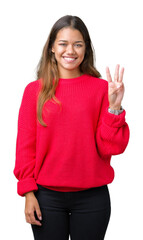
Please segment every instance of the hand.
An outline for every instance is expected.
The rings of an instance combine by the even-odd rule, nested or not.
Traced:
[[[29,192],[25,194],[25,212],[26,222],[28,222],[28,223],[40,226],[42,225],[41,222],[35,219],[34,213],[35,211],[39,220],[42,220],[42,215],[40,209],[39,204],[33,192]]]
[[[116,66],[114,77],[114,83],[112,80],[110,72],[108,67],[106,67],[106,72],[108,83],[108,95],[109,103],[109,107],[114,110],[115,109],[119,110],[121,106],[121,102],[123,98],[124,94],[124,89],[123,78],[124,68],[121,69],[121,72],[119,76],[119,69],[120,65],[118,63]]]

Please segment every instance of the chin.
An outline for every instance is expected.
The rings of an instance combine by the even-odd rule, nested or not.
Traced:
[[[79,68],[80,64],[78,64],[74,66],[70,65],[72,66],[68,65],[70,66],[64,65],[66,66],[63,65],[62,67],[67,70],[74,70]]]

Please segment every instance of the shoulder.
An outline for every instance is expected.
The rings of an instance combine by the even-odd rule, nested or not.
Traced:
[[[41,82],[39,78],[38,80],[35,80],[30,82],[26,85],[24,90],[24,94],[29,95],[29,97],[31,97],[36,95],[37,96],[39,92],[41,86]]]
[[[26,85],[25,89],[30,90],[36,90],[37,89],[38,90],[40,86],[40,79],[36,80],[30,82]]]
[[[33,81],[28,83],[25,87],[22,95],[22,100],[21,105],[22,105],[26,106],[25,105],[29,106],[30,105],[35,104],[38,98],[38,95],[40,90],[41,82],[40,84],[40,79]]]

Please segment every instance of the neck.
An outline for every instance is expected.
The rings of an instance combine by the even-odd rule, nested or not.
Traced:
[[[67,79],[70,78],[68,79],[72,78],[75,78],[81,76],[82,74],[80,70],[75,70],[77,71],[72,70],[70,71],[59,71],[59,77],[65,79],[63,78]]]

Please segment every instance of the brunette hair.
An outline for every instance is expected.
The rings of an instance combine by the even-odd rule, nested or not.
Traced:
[[[98,78],[102,76],[101,75],[97,70],[94,65],[95,63],[95,57],[94,50],[89,34],[88,30],[84,23],[80,18],[76,16],[67,15],[62,17],[53,25],[53,26],[43,49],[42,55],[37,67],[37,79],[41,80],[42,85],[41,89],[39,93],[37,107],[37,116],[38,120],[42,126],[47,126],[43,120],[42,117],[42,110],[44,103],[52,98],[61,106],[61,102],[58,100],[54,94],[59,80],[59,75],[57,65],[54,54],[52,51],[52,47],[59,31],[63,28],[69,27],[75,29],[79,30],[83,37],[86,46],[84,59],[80,65],[80,69],[81,73],[85,74],[89,74],[93,76]],[[53,78],[54,80],[54,85],[53,82]]]

